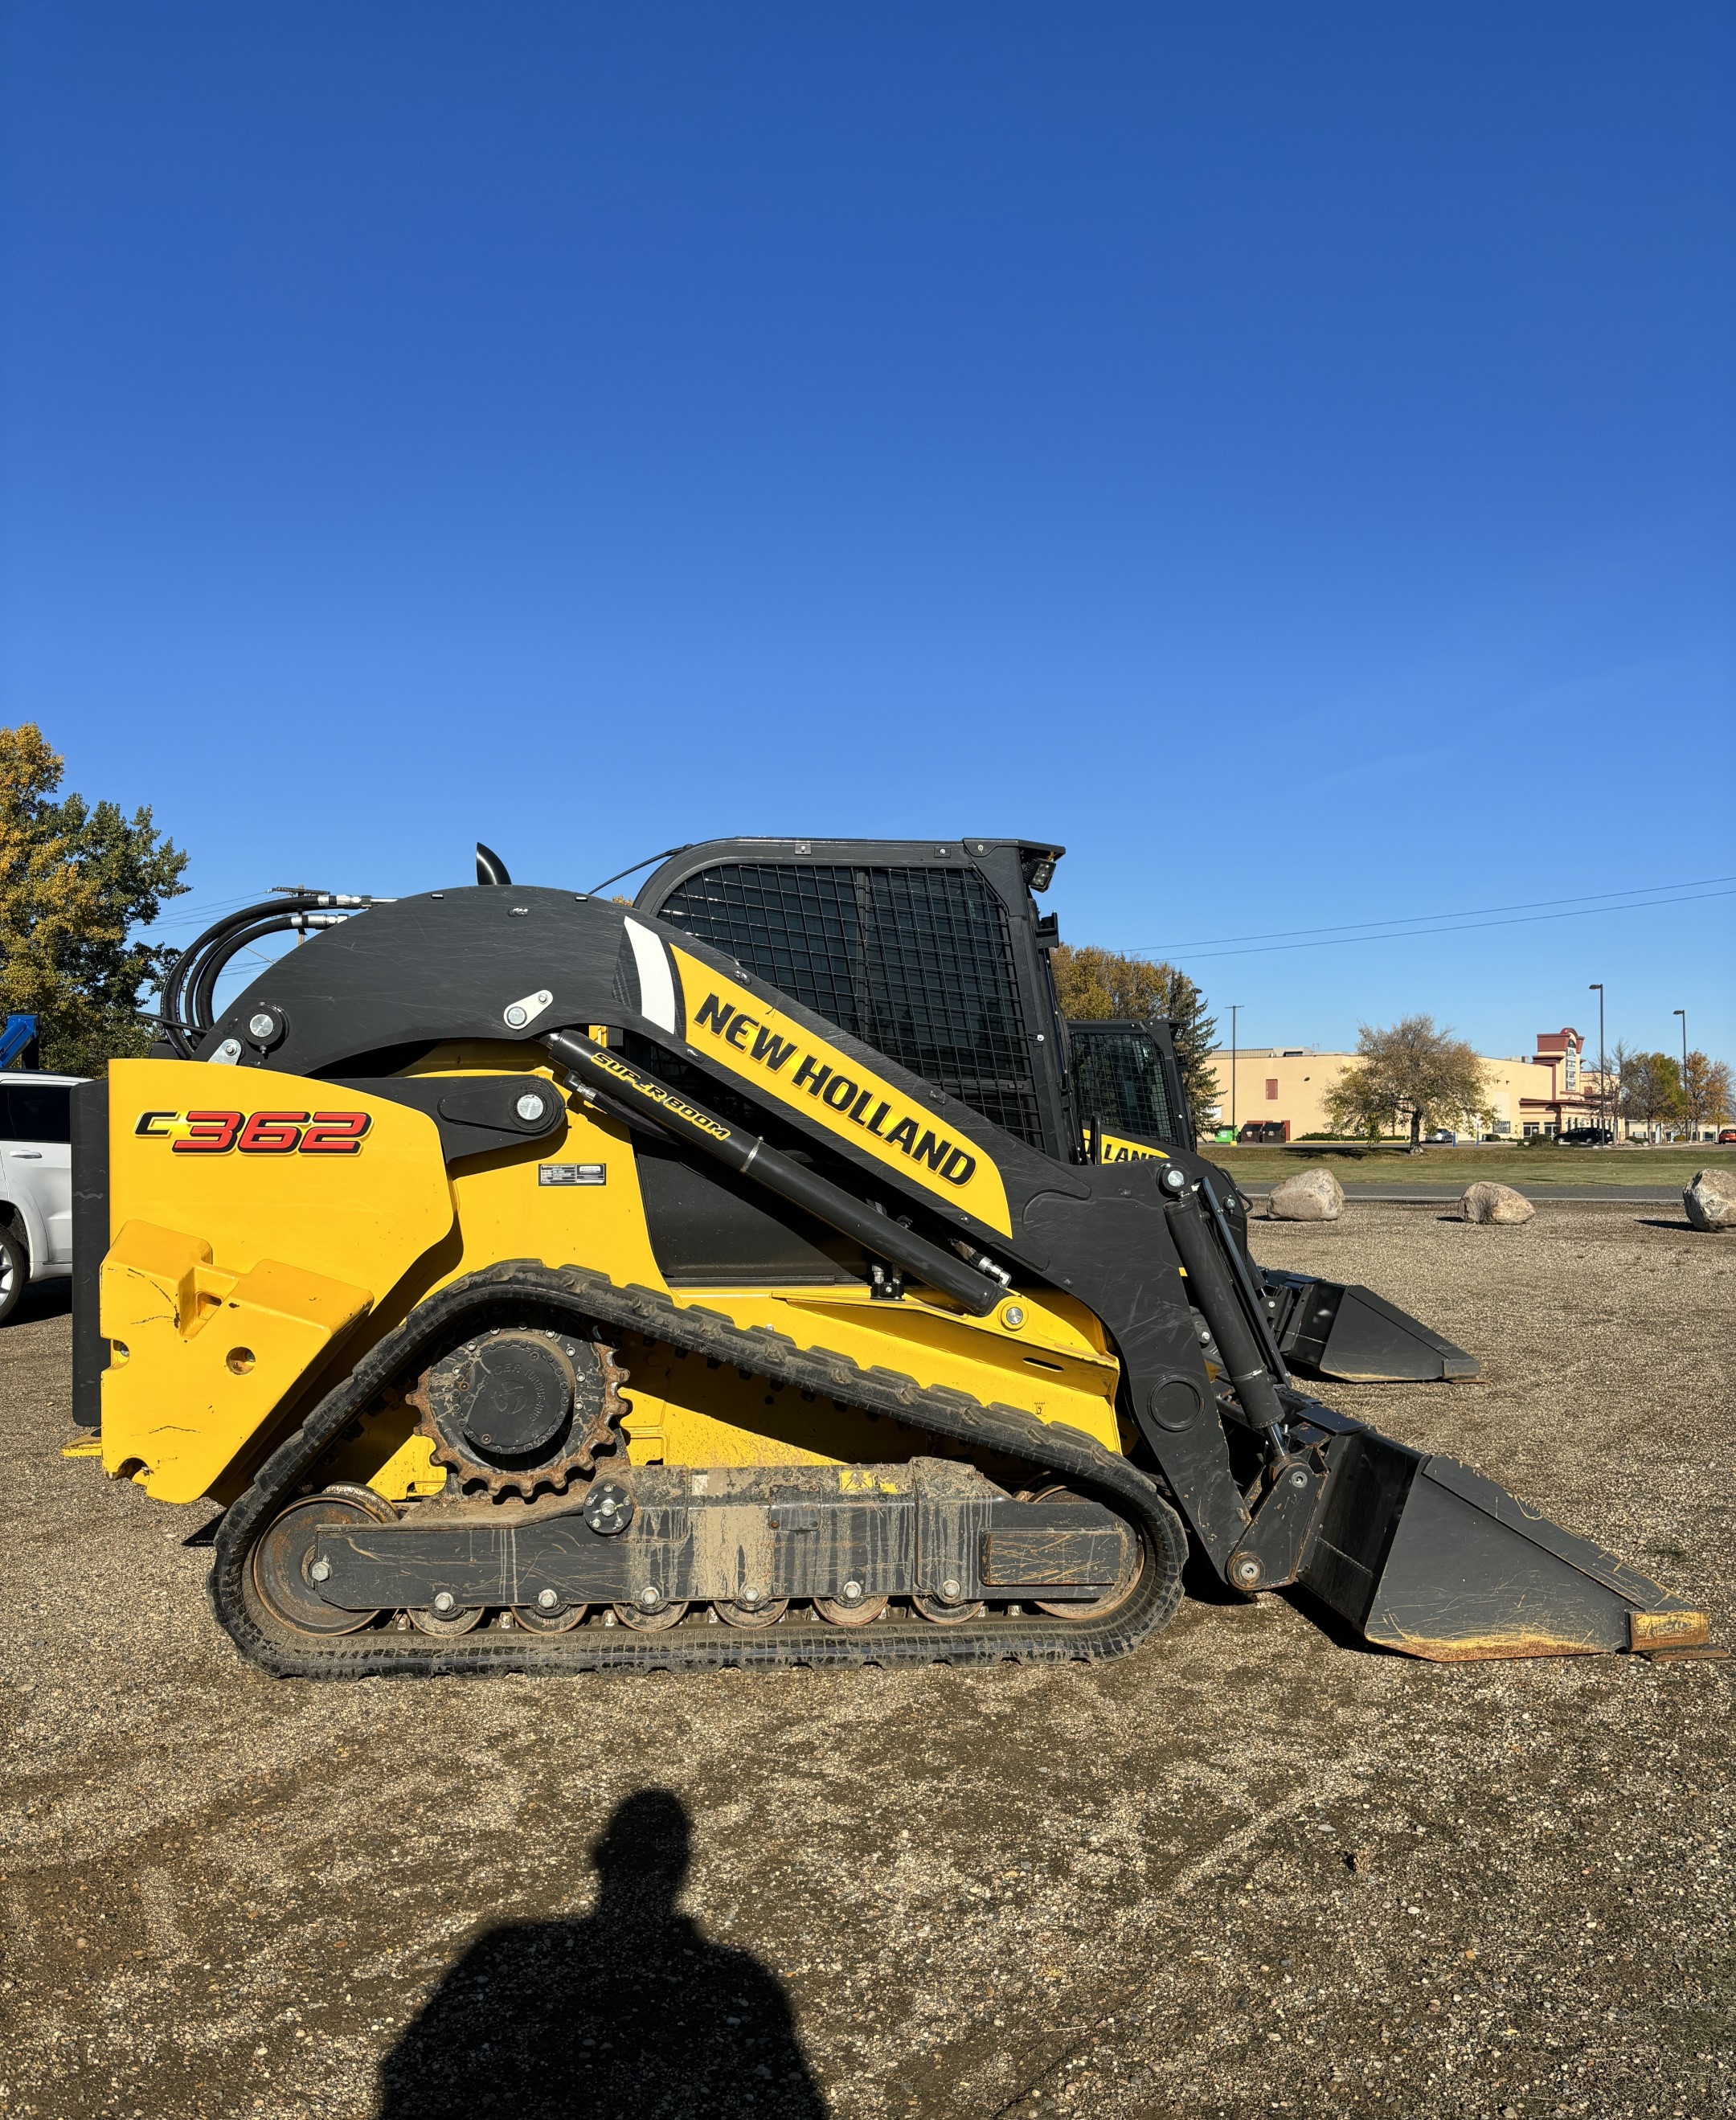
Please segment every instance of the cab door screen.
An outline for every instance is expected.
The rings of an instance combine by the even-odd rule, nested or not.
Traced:
[[[1143,1138],[1176,1143],[1158,1052],[1148,1036],[1138,1030],[1092,1031],[1076,1024],[1069,1028],[1077,1109],[1085,1124],[1096,1116],[1105,1129]]]

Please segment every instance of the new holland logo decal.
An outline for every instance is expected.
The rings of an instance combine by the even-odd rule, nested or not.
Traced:
[[[859,1058],[842,1052],[677,949],[672,950],[688,994],[703,994],[696,1007],[689,1002],[686,1016],[688,1042],[770,1090],[786,1105],[829,1113],[836,1132],[850,1135],[881,1160],[902,1165],[928,1188],[950,1196],[978,1219],[1004,1233],[1009,1227],[1005,1192],[998,1169],[979,1144],[962,1140],[910,1103],[909,1095],[879,1077]]]
[[[889,1125],[895,1108],[891,1100],[810,1053],[803,1055],[789,1078],[791,1089],[801,1090],[887,1146],[922,1164],[955,1186],[966,1185],[978,1167],[976,1156],[906,1113]],[[757,1019],[739,1012],[714,993],[700,1005],[693,1019],[694,1029],[708,1028],[733,1049],[747,1053],[747,1036],[751,1028],[756,1034],[750,1057],[775,1074],[797,1053],[796,1044],[767,1031]]]

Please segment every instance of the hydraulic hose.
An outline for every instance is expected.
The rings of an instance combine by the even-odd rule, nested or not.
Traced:
[[[165,1023],[185,1030],[197,1026],[182,1014],[183,995],[206,952],[230,933],[275,912],[295,909],[306,901],[300,898],[279,897],[250,905],[224,917],[201,932],[175,960],[162,989],[162,1014]]]
[[[337,913],[310,913],[279,909],[274,915],[238,930],[207,953],[193,984],[190,1004],[190,1027],[202,1032],[210,1028],[213,1020],[216,983],[224,969],[236,955],[264,937],[280,932],[305,931],[341,923],[347,916]]]
[[[209,926],[177,957],[163,984],[160,1020],[165,1039],[187,1058],[197,1058],[193,1037],[209,1029],[215,980],[225,964],[249,941],[290,924],[290,917],[326,909],[358,910],[379,901],[369,896],[319,892],[283,894],[239,909]]]

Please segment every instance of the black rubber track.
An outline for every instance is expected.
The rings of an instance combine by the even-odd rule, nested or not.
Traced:
[[[430,1299],[375,1346],[269,1458],[221,1523],[209,1586],[216,1614],[244,1657],[277,1676],[311,1677],[668,1670],[1097,1660],[1124,1653],[1171,1620],[1180,1602],[1187,1541],[1180,1519],[1145,1474],[1079,1430],[947,1388],[925,1388],[903,1374],[798,1345],[766,1327],[741,1328],[718,1314],[575,1266],[556,1269],[531,1262],[507,1262],[461,1280]],[[995,1617],[956,1626],[887,1620],[856,1630],[813,1621],[756,1630],[684,1625],[659,1634],[589,1625],[559,1635],[495,1628],[447,1639],[384,1630],[319,1641],[285,1630],[260,1607],[251,1585],[250,1549],[325,1452],[384,1384],[416,1366],[426,1351],[489,1323],[491,1313],[631,1332],[996,1456],[1012,1458],[1094,1490],[1138,1526],[1144,1550],[1140,1581],[1124,1604],[1093,1620]]]

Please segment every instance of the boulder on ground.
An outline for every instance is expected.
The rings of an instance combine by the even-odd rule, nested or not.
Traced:
[[[1473,1183],[1464,1194],[1461,1204],[1462,1220],[1468,1223],[1508,1225],[1523,1224],[1534,1217],[1535,1207],[1519,1190],[1501,1183],[1483,1181]]]
[[[1273,1218],[1303,1221],[1321,1221],[1338,1219],[1342,1213],[1345,1194],[1335,1176],[1328,1169],[1318,1168],[1306,1170],[1282,1181],[1274,1189],[1268,1200],[1268,1213]]]
[[[1690,1223],[1697,1230],[1713,1230],[1736,1228],[1736,1171],[1722,1168],[1708,1168],[1697,1173],[1682,1192],[1683,1206]]]

